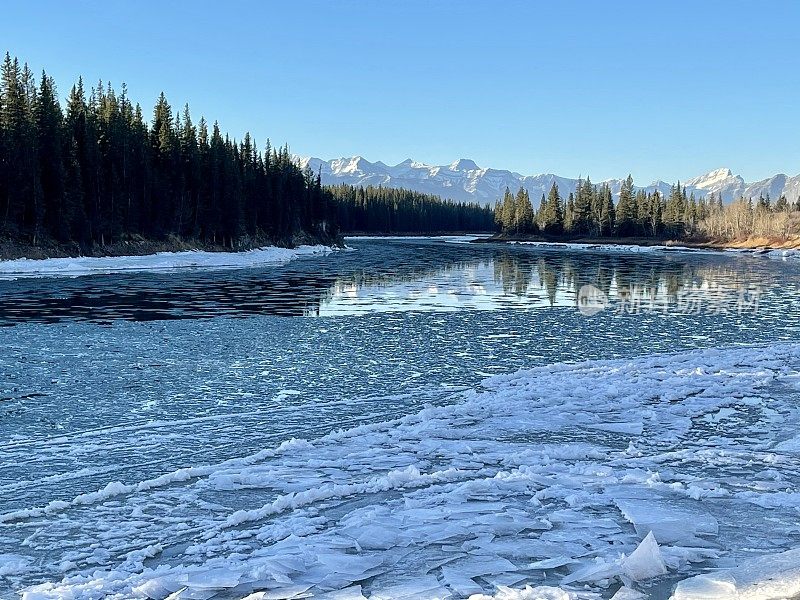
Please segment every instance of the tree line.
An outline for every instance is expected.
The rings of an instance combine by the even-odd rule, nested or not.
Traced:
[[[87,93],[81,79],[71,89],[63,109],[53,79],[43,72],[38,81],[29,68],[7,53],[0,69],[0,237],[35,245],[47,241],[79,244],[82,249],[113,243],[135,236],[156,239],[174,236],[232,248],[242,247],[257,240],[288,244],[302,238],[331,239],[336,236],[335,214],[318,175],[298,167],[286,147],[273,148],[268,141],[262,151],[248,133],[239,142],[222,133],[217,122],[210,125],[202,118],[195,124],[187,104],[181,111],[173,110],[162,92],[148,121],[139,105],[130,101],[124,84],[119,92],[101,81]]]
[[[543,234],[558,237],[675,237],[707,236],[730,239],[751,235],[785,237],[800,232],[799,206],[783,197],[772,203],[768,197],[754,201],[741,199],[725,207],[720,197],[696,198],[677,183],[667,195],[635,189],[630,175],[622,184],[616,204],[608,184],[595,185],[588,179],[580,181],[575,192],[563,199],[555,183],[535,210],[527,191],[507,192],[493,210],[475,203],[446,201],[439,197],[408,190],[378,187],[322,186],[319,174],[299,167],[286,146],[275,148],[267,141],[261,149],[248,133],[240,142],[221,132],[218,122],[209,125],[203,117],[195,124],[187,104],[178,112],[161,93],[149,118],[129,97],[124,83],[120,91],[100,82],[87,92],[81,79],[70,90],[63,108],[54,81],[44,71],[39,78],[7,52],[0,68],[0,239],[27,244],[76,244],[81,251],[136,238],[165,239],[171,236],[212,246],[240,249],[266,243],[289,245],[301,240],[330,241],[337,239],[340,231],[383,233],[433,233],[499,230],[507,234]]]
[[[542,195],[537,208],[534,208],[527,190],[520,188],[515,195],[507,188],[502,200],[497,202],[494,208],[496,230],[508,235],[542,235],[555,237],[643,237],[659,239],[709,238],[730,240],[755,235],[784,238],[800,231],[800,220],[792,216],[800,209],[800,197],[791,205],[784,195],[773,204],[768,197],[762,196],[755,202],[741,198],[728,206],[724,205],[720,194],[697,198],[678,183],[672,186],[668,195],[636,188],[630,174],[621,184],[618,200],[614,202],[611,188],[606,182],[596,186],[588,179],[579,181],[575,192],[571,192],[565,200],[561,197],[557,184],[553,184],[547,196]]]
[[[340,184],[326,187],[336,208],[336,220],[343,232],[376,233],[424,233],[467,232],[490,232],[494,230],[494,213],[492,208],[475,203],[447,201],[437,196],[404,189],[368,186],[368,187]]]

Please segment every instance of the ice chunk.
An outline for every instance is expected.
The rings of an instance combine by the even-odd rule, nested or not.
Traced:
[[[533,569],[540,570],[557,568],[566,565],[573,564],[577,561],[568,555],[562,555],[533,562],[528,565],[528,569]]]
[[[441,568],[443,583],[455,592],[461,596],[468,596],[474,594],[478,594],[482,592],[482,588],[469,576],[461,568],[445,566]]]
[[[605,423],[590,424],[589,427],[591,428],[610,432],[637,436],[643,434],[643,422],[607,422]]]
[[[697,536],[708,535],[716,535],[718,531],[718,524],[715,518],[709,514],[698,510],[686,510],[680,509],[657,498],[650,499],[616,499],[615,503],[625,518],[634,525],[635,531],[643,537],[652,531],[661,543],[669,544],[681,543],[683,545],[691,545],[697,541]]]
[[[767,600],[797,597],[800,593],[800,547],[781,553],[767,555],[741,562],[737,567],[700,575],[679,582],[671,600],[709,600],[733,598],[740,600]]]
[[[639,581],[652,578],[667,573],[667,569],[652,531],[651,531],[631,554],[622,560],[622,569],[624,574],[634,581]]]
[[[610,562],[598,557],[594,561],[588,562],[561,580],[561,584],[568,584],[578,582],[592,583],[613,578],[621,574],[621,566],[616,562]]]
[[[452,597],[452,593],[448,590],[440,585],[436,577],[431,576],[417,578],[406,582],[396,584],[390,587],[375,591],[369,596],[371,600],[444,600]]]
[[[611,600],[640,600],[646,597],[644,594],[628,587],[623,586],[612,596]]]
[[[796,436],[780,442],[775,446],[775,450],[779,452],[792,453],[800,453],[800,436]]]
[[[366,600],[362,593],[362,589],[360,585],[355,585],[344,589],[315,596],[318,600]]]
[[[727,600],[739,597],[734,576],[729,572],[720,572],[701,575],[681,581],[676,588],[671,600]]]
[[[232,588],[238,585],[241,575],[237,572],[228,569],[220,568],[218,569],[192,572],[188,573],[186,582],[189,587],[193,589],[209,589]]]
[[[246,597],[242,600],[292,600],[310,597],[313,595],[307,591],[311,586],[305,585],[295,585],[273,590],[257,592]]]
[[[30,561],[28,558],[20,555],[12,554],[0,554],[0,577],[11,575],[16,575],[25,572],[28,568]]]
[[[470,596],[468,600],[571,600],[571,595],[566,591],[559,588],[547,586],[543,586],[535,587],[527,586],[523,589],[514,589],[506,587],[500,587],[494,596],[490,596],[481,594]]]

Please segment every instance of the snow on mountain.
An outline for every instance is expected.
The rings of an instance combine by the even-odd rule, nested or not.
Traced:
[[[743,193],[746,186],[744,179],[740,176],[734,176],[730,169],[724,168],[720,168],[703,175],[688,180],[684,183],[688,189],[695,191],[696,195],[700,195],[707,196],[713,193],[717,195],[721,193],[724,200],[728,201],[738,197]]]
[[[743,195],[750,198],[757,198],[761,195],[765,196],[769,195],[773,202],[783,194],[791,202],[800,197],[800,175],[789,177],[784,174],[779,174],[772,177],[746,185]]]
[[[447,165],[430,165],[409,159],[391,167],[382,162],[370,162],[360,156],[333,159],[328,161],[312,157],[296,157],[302,167],[308,167],[315,172],[320,171],[324,184],[377,185],[395,188],[405,188],[458,201],[474,201],[484,204],[492,204],[501,197],[508,186],[514,192],[521,186],[526,188],[534,201],[547,194],[555,181],[563,198],[575,190],[579,179],[562,177],[552,174],[522,175],[513,171],[479,167],[473,160],[461,158]],[[729,168],[719,168],[681,183],[687,187],[687,193],[694,193],[696,197],[721,194],[726,203],[741,196],[754,198],[768,194],[774,200],[784,193],[791,203],[800,197],[800,175],[789,177],[783,174],[749,184],[739,175],[734,175]],[[656,181],[642,189],[668,194],[672,185],[663,181]],[[619,194],[623,179],[612,179],[599,183],[608,183],[615,197]]]

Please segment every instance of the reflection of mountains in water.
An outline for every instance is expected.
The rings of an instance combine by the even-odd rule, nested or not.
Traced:
[[[560,254],[550,253],[544,255],[511,253],[497,255],[494,260],[494,282],[501,284],[504,293],[524,296],[533,288],[545,289],[551,305],[555,305],[560,294],[577,302],[579,290],[585,285],[590,285],[602,291],[609,299],[630,302],[634,300],[664,304],[677,302],[679,296],[691,293],[705,294],[710,297],[719,297],[738,293],[742,290],[752,290],[764,283],[762,274],[756,277],[748,270],[717,264],[699,264],[677,261],[672,258],[647,256],[646,260],[637,256],[593,253]]]
[[[64,321],[84,321],[100,323],[116,320],[148,321],[205,318],[220,316],[244,317],[258,315],[288,316],[318,316],[322,304],[341,286],[370,287],[413,281],[439,273],[462,270],[474,262],[437,257],[424,260],[403,252],[380,257],[364,255],[356,256],[339,255],[343,260],[326,262],[306,260],[275,268],[138,274],[134,273],[51,279],[33,279],[0,282],[0,326],[26,322],[53,323]]]
[[[321,307],[336,297],[365,290],[443,281],[460,282],[466,291],[494,286],[494,294],[512,295],[523,300],[531,292],[531,304],[542,305],[533,290],[544,290],[549,304],[576,304],[578,290],[587,283],[596,286],[614,300],[627,297],[672,299],[689,289],[708,293],[722,289],[733,290],[753,285],[753,276],[742,264],[688,257],[518,250],[485,245],[387,243],[363,244],[359,252],[342,253],[329,260],[300,260],[280,267],[223,271],[198,271],[179,273],[107,275],[65,279],[46,279],[0,282],[0,326],[26,322],[57,322],[67,320],[105,322],[118,319],[139,321],[262,315],[291,316],[319,316]],[[763,271],[756,278],[764,279]]]

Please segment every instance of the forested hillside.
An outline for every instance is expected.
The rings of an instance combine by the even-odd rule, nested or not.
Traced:
[[[161,240],[171,236],[220,247],[243,248],[258,243],[290,244],[299,240],[333,240],[337,234],[331,206],[317,175],[301,169],[291,158],[287,148],[259,147],[248,133],[239,142],[222,133],[217,122],[193,121],[188,105],[178,112],[160,95],[150,118],[129,98],[124,84],[119,92],[101,81],[87,92],[80,80],[71,88],[63,109],[54,80],[44,73],[37,79],[28,67],[6,53],[0,83],[0,238],[34,246],[48,243],[77,245],[82,251],[136,237]]]
[[[608,184],[594,185],[588,179],[578,182],[575,192],[563,199],[555,182],[536,208],[524,187],[514,194],[509,189],[493,210],[477,203],[448,201],[434,195],[391,187],[322,186],[319,173],[301,167],[285,147],[273,148],[268,140],[260,147],[248,133],[238,142],[202,118],[195,123],[188,106],[174,110],[162,92],[149,116],[129,97],[124,84],[119,91],[101,81],[87,91],[81,79],[71,87],[63,107],[54,80],[44,72],[38,77],[7,52],[0,69],[0,255],[6,247],[58,249],[62,253],[103,253],[115,245],[146,241],[163,242],[168,250],[173,241],[213,249],[246,249],[265,244],[293,245],[301,241],[335,243],[342,233],[423,234],[494,231],[513,236],[544,235],[555,238],[606,237],[691,238],[733,239],[749,235],[783,239],[800,233],[799,206],[782,196],[774,202],[762,196],[755,202],[743,199],[724,207],[721,195],[697,198],[678,183],[667,194],[635,188],[630,176],[622,184],[617,203]]]
[[[784,195],[773,202],[768,196],[761,196],[755,201],[742,198],[724,206],[721,194],[697,198],[679,183],[672,186],[668,195],[655,191],[636,190],[632,179],[629,175],[622,183],[618,201],[614,203],[611,190],[607,184],[593,185],[589,179],[580,182],[575,193],[570,193],[566,199],[562,198],[557,185],[553,184],[547,196],[542,196],[536,209],[524,187],[514,194],[507,189],[503,199],[495,205],[495,221],[500,232],[512,236],[543,235],[556,238],[585,238],[628,237],[662,239],[688,239],[726,241],[756,236],[781,239],[800,233],[800,199],[791,204]]]
[[[474,203],[444,201],[440,197],[408,190],[379,187],[358,187],[341,184],[326,187],[336,207],[337,222],[343,232],[376,233],[427,233],[488,232],[495,230],[493,209]]]

